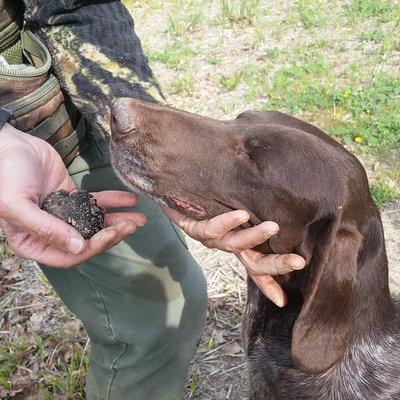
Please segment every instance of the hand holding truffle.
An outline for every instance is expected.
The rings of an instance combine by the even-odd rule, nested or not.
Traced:
[[[134,206],[138,201],[132,193],[117,191],[106,191],[95,193],[90,196],[87,192],[77,191],[59,155],[49,144],[42,140],[21,132],[6,124],[0,131],[0,224],[13,251],[21,257],[28,258],[53,267],[66,268],[79,264],[112,247],[146,223],[146,218],[143,214],[128,212],[114,213],[105,215],[102,209],[107,209]],[[70,216],[57,214],[57,205],[69,197],[75,205],[77,201],[85,200],[87,204],[79,210],[90,220],[89,226],[94,222],[94,232],[82,220],[76,221],[78,215],[72,212]],[[45,206],[49,206],[50,199],[52,215],[41,209],[44,200],[51,192],[57,192],[58,198],[55,203],[55,196],[47,198]]]

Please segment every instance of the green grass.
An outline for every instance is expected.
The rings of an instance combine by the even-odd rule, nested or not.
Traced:
[[[221,76],[219,80],[219,84],[224,88],[229,91],[231,91],[235,90],[240,82],[241,78],[241,71],[234,71],[234,72]]]
[[[379,75],[370,83],[355,85],[350,85],[342,91],[338,90],[332,91],[330,95],[336,106],[340,107],[347,113],[351,115],[351,119],[350,123],[339,123],[329,132],[335,135],[342,137],[345,143],[352,141],[356,136],[360,138],[359,140],[360,150],[367,152],[375,152],[385,149],[393,149],[400,140],[400,102],[395,100],[400,98],[400,81],[397,77],[389,75]]]
[[[19,341],[11,341],[9,340],[3,343],[0,348],[0,386],[4,388],[6,391],[10,390],[10,377],[15,373],[16,373],[23,363],[24,359],[32,352],[32,345],[22,339]]]
[[[293,10],[293,15],[291,16],[292,22],[300,21],[305,28],[308,29],[322,26],[327,24],[328,20],[324,8],[324,2],[320,1],[310,0],[300,0],[294,5]]]
[[[257,19],[260,15],[261,10],[260,5],[260,0],[220,0],[220,21],[223,23],[245,25],[249,26],[254,25]]]
[[[349,22],[352,24],[359,20],[363,20],[368,19],[375,17],[381,22],[387,22],[391,20],[396,12],[396,8],[399,7],[397,2],[392,0],[353,0],[350,5],[348,9],[348,14]]]
[[[247,85],[246,98],[249,101],[253,101],[257,99],[263,98],[267,95],[268,91],[267,89],[269,84],[271,67],[269,66],[259,66],[252,64],[247,64],[242,68],[243,79]]]
[[[382,42],[385,37],[385,35],[380,27],[373,27],[373,28],[365,31],[363,31],[358,35],[358,39],[361,41],[366,41],[375,42],[377,43]]]
[[[400,195],[400,194],[399,190],[395,188],[396,187],[390,185],[386,182],[382,181],[383,182],[372,183],[370,186],[370,190],[375,203],[379,205],[393,200]]]
[[[322,56],[316,51],[308,51],[302,52],[298,49],[294,51],[299,53],[296,59],[289,66],[278,69],[273,76],[267,77],[263,76],[264,86],[260,80],[255,85],[248,81],[250,89],[257,87],[259,92],[261,89],[269,99],[265,104],[265,108],[286,109],[293,114],[305,110],[309,111],[328,106],[329,100],[327,93],[329,87],[326,83],[326,79],[330,72],[329,67]]]
[[[217,65],[221,64],[222,60],[221,58],[214,55],[209,55],[206,57],[206,61],[210,64],[213,65]]]
[[[361,66],[354,64],[349,65],[347,75],[340,80],[333,78],[334,66],[328,63],[318,50],[308,48],[296,48],[293,52],[295,56],[290,64],[272,73],[269,67],[250,65],[245,66],[243,70],[243,80],[247,86],[246,98],[250,101],[266,98],[263,108],[268,109],[277,109],[294,114],[307,113],[316,117],[331,114],[336,110],[335,116],[325,127],[320,117],[319,125],[329,133],[342,139],[343,143],[348,144],[356,140],[359,152],[376,153],[384,149],[393,149],[400,140],[400,81],[397,76],[386,74],[378,74],[374,77],[366,77]],[[229,87],[236,88],[234,82]]]
[[[169,92],[173,94],[181,93],[183,94],[187,94],[187,95],[193,92],[195,85],[195,83],[193,79],[189,74],[186,74],[182,76],[177,76],[172,79]]]
[[[13,254],[8,244],[5,240],[0,239],[0,261],[9,258]]]
[[[193,374],[190,378],[188,384],[187,383],[187,388],[189,392],[189,399],[193,398],[199,388],[200,383],[199,378],[196,374]]]
[[[276,60],[278,58],[280,53],[278,48],[277,47],[273,47],[273,48],[268,49],[265,54],[265,57],[272,60]]]
[[[48,337],[42,338],[34,333],[33,337],[34,343],[23,336],[16,340],[6,340],[0,346],[0,385],[6,392],[12,389],[10,382],[11,377],[18,374],[26,375],[26,367],[28,362],[34,358],[40,367],[38,371],[29,373],[36,378],[36,382],[41,382],[41,393],[44,399],[53,399],[55,394],[65,396],[76,399],[83,399],[84,387],[84,378],[87,372],[88,362],[87,356],[83,351],[82,347],[73,345],[70,343],[60,341],[53,337]],[[71,353],[67,358],[63,350],[69,345],[73,346]],[[54,348],[54,351],[49,350]]]
[[[162,51],[153,51],[149,49],[146,49],[146,53],[149,58],[152,62],[157,61],[162,63],[171,68],[176,69],[185,69],[189,68],[189,64],[192,59],[197,53],[194,46],[191,45],[185,41],[173,41],[175,42],[168,43]]]
[[[194,31],[203,23],[204,19],[204,14],[195,1],[184,1],[180,0],[172,3],[172,8],[168,14],[168,18],[169,32],[174,36],[184,36]]]
[[[86,374],[88,365],[88,360],[86,355],[83,355],[81,350],[74,348],[70,360],[66,362],[62,365],[62,371],[61,375],[59,370],[57,374],[51,375],[44,375],[43,377],[45,381],[50,387],[50,391],[54,393],[60,393],[69,398],[75,398],[76,394],[84,393],[84,378]]]

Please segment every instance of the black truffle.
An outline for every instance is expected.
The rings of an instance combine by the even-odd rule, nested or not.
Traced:
[[[64,190],[61,190],[50,193],[43,202],[42,207],[43,210],[68,223],[76,229],[86,238],[90,238],[99,231],[104,228],[105,211],[98,205],[94,197],[88,192],[84,190],[80,190],[70,194]]]

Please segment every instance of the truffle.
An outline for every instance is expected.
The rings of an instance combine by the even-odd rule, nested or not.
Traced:
[[[88,192],[84,190],[76,191],[70,194],[64,190],[60,190],[51,193],[45,198],[42,205],[42,209],[52,215],[68,223],[80,232],[84,238],[90,238],[104,227],[105,212],[101,207],[97,205],[96,199]]]

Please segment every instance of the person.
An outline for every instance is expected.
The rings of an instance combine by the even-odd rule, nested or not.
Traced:
[[[120,1],[85,0],[25,0],[24,4],[14,0],[0,0],[0,190],[0,225],[16,255],[38,261],[47,278],[68,308],[81,320],[91,340],[86,389],[87,399],[173,400],[182,398],[190,361],[204,325],[207,307],[206,284],[202,271],[189,252],[179,228],[206,246],[234,253],[266,296],[280,306],[285,306],[285,294],[272,276],[304,267],[304,260],[298,255],[263,255],[252,249],[278,232],[278,225],[269,221],[248,229],[234,230],[250,219],[246,210],[233,211],[205,221],[194,221],[171,209],[161,208],[149,199],[127,192],[110,165],[106,139],[109,134],[110,103],[117,97],[136,97],[149,101],[165,101],[144,55],[130,15]],[[61,189],[72,192],[79,187],[93,192],[100,206],[107,209],[106,227],[86,241],[74,228],[41,210],[40,205],[47,193]],[[11,31],[15,34],[2,46],[1,38]]]

